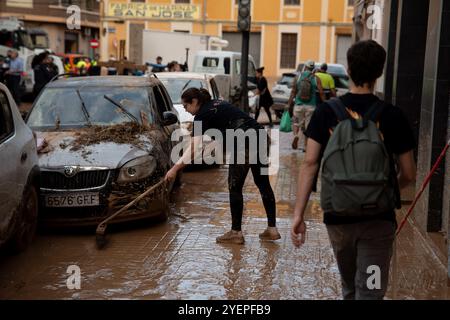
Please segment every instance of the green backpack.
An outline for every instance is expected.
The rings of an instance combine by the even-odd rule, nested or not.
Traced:
[[[325,149],[323,158],[321,204],[324,212],[332,212],[337,215],[353,217],[374,215],[392,211],[397,205],[397,183],[390,157],[386,149],[381,135],[377,126],[378,119],[385,106],[383,102],[379,100],[369,108],[368,112],[362,118],[356,119],[351,117],[342,101],[336,97],[327,102],[336,115],[339,122],[335,128]]]

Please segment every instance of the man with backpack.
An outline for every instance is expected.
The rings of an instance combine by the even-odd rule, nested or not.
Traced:
[[[325,98],[320,79],[313,73],[315,64],[315,62],[310,60],[305,63],[305,71],[295,78],[294,82],[295,84],[292,89],[290,98],[288,102],[289,112],[293,120],[293,129],[294,139],[292,143],[292,148],[297,150],[299,141],[303,152],[306,148],[306,140],[304,136],[304,132],[308,125],[317,103],[316,98],[316,90],[319,94],[322,101],[325,101]]]
[[[315,111],[306,132],[308,139],[307,150],[299,176],[298,187],[291,237],[294,245],[299,248],[305,241],[306,227],[304,220],[305,210],[322,157],[323,161],[321,188],[321,206],[324,212],[324,220],[340,273],[344,299],[383,299],[387,289],[392,248],[397,224],[394,210],[400,207],[400,189],[405,187],[415,179],[416,168],[413,153],[415,143],[411,128],[401,110],[380,100],[373,94],[376,80],[382,75],[386,58],[386,51],[379,44],[372,40],[357,42],[347,51],[348,69],[352,82],[350,92],[340,98],[335,98],[319,106]]]

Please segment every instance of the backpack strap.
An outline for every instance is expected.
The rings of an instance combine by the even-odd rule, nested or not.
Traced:
[[[364,123],[366,123],[370,120],[376,123],[378,122],[381,115],[385,107],[385,103],[381,100],[377,98],[377,101],[373,104],[371,106],[365,114],[363,118],[364,119]]]
[[[350,118],[350,117],[346,109],[346,107],[343,103],[341,99],[334,97],[329,100],[326,101],[326,104],[332,109],[336,116],[339,122]]]

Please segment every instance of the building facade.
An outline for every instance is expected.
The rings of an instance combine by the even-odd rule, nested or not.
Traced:
[[[29,30],[38,30],[47,32],[49,43],[49,48],[58,54],[65,53],[79,53],[92,56],[96,52],[90,46],[90,40],[99,38],[99,3],[95,0],[2,0],[0,3],[0,17],[15,17],[24,22],[25,28]],[[74,28],[68,27],[67,23],[72,21],[78,26]],[[78,15],[70,6],[75,6],[80,9]],[[79,17],[79,20],[72,20]]]
[[[388,101],[402,108],[412,125],[418,146],[416,154],[418,166],[416,184],[416,190],[420,189],[422,184],[450,138],[450,34],[448,30],[450,22],[450,1],[444,0],[366,0],[359,3],[355,10],[355,40],[371,38],[377,40],[386,48],[388,53],[385,76],[378,86],[378,93]],[[450,153],[448,152],[432,177],[428,186],[419,201],[411,217],[427,239],[442,263],[448,265],[448,280],[450,286],[450,244],[447,239],[450,231]],[[380,8],[379,28],[368,28],[367,20],[374,14],[367,11],[374,6]]]
[[[345,53],[351,43],[353,8],[353,1],[347,0],[252,0],[252,22],[250,52],[257,65],[264,66],[268,77],[274,79],[284,72],[294,70],[300,62],[311,59],[321,62],[336,62],[345,64]],[[144,29],[163,31],[177,31],[221,37],[229,42],[229,46],[223,50],[241,51],[241,34],[237,31],[238,0],[142,0],[138,1],[124,0],[102,0],[102,37],[101,46],[102,60],[112,56],[119,58],[125,56],[136,63],[142,63],[142,33]],[[193,14],[177,14],[169,9],[164,13],[147,14],[152,5],[168,6],[178,4],[190,5]]]

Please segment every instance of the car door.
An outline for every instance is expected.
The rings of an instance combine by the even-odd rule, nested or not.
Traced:
[[[21,186],[24,182],[19,180],[18,171],[20,168],[20,154],[22,147],[15,138],[15,129],[13,115],[11,109],[11,105],[5,91],[0,87],[0,171],[0,203],[0,243],[6,240],[9,225],[15,211],[21,200],[22,190]]]
[[[153,93],[154,103],[156,107],[160,125],[161,125],[161,129],[164,135],[163,141],[161,141],[162,146],[166,155],[170,157],[171,151],[176,142],[171,140],[173,131],[179,127],[178,123],[168,126],[163,126],[163,121],[164,117],[163,116],[164,112],[169,111],[173,111],[173,107],[170,99],[164,87],[159,85],[155,85],[152,89]]]
[[[212,97],[214,100],[223,99],[223,97],[221,97],[220,93],[214,79],[212,77],[209,81],[209,83],[212,93]]]

